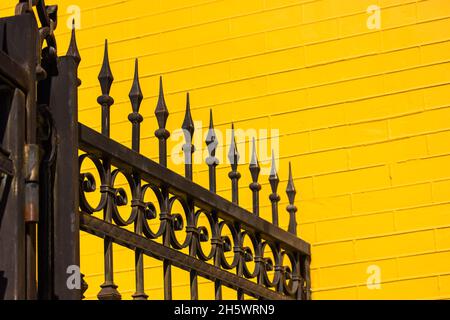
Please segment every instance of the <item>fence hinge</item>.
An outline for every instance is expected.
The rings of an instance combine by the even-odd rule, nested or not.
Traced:
[[[25,190],[25,222],[38,222],[39,218],[39,177],[40,155],[40,149],[39,145],[33,144],[26,144],[24,151],[24,162]]]

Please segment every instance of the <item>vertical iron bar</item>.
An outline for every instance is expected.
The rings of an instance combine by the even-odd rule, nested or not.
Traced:
[[[102,91],[102,95],[98,97],[97,101],[102,106],[102,122],[101,131],[103,135],[110,137],[110,106],[114,103],[114,99],[109,95],[111,86],[114,79],[109,65],[108,48],[108,43],[105,39],[105,47],[102,67],[98,77]],[[121,296],[117,289],[117,285],[114,284],[113,257],[113,242],[111,238],[105,236],[104,241],[104,247],[105,279],[97,296],[101,300],[117,300],[121,299]],[[106,206],[104,210],[104,220],[109,223],[112,223],[112,212],[115,193],[111,184],[111,164],[110,159],[103,159],[103,163],[105,174],[105,185],[101,185],[101,192],[106,194]]]
[[[213,117],[212,111],[210,108],[210,121],[208,133],[205,141],[207,146],[209,155],[206,159],[209,171],[209,190],[214,193],[216,193],[216,168],[219,163],[219,161],[215,155],[218,144],[216,134],[214,130]],[[223,249],[223,245],[222,241],[219,237],[219,226],[218,217],[216,212],[212,212],[212,218],[214,222],[214,229],[213,235],[215,235],[215,238],[211,239],[212,245],[214,245],[214,265],[219,268],[221,267],[221,254]],[[215,300],[222,300],[222,284],[221,280],[216,279],[214,282],[215,286]]]
[[[183,146],[183,150],[185,157],[185,177],[192,182],[193,179],[193,155],[195,148],[192,142],[194,131],[194,125],[190,109],[190,98],[189,93],[187,93],[186,108],[185,116],[182,127],[185,138],[185,143]],[[195,257],[197,256],[198,234],[198,230],[195,225],[194,210],[195,210],[193,202],[191,198],[187,199],[190,212],[187,218],[187,232],[192,235],[190,244],[189,245],[189,255]],[[198,300],[198,278],[197,271],[191,269],[190,274],[190,282],[191,300]]]
[[[160,79],[159,96],[155,113],[158,123],[158,129],[154,132],[159,141],[159,162],[162,166],[167,167],[167,140],[170,135],[169,131],[165,128],[169,114],[166,104],[164,96],[162,77]],[[172,225],[171,226],[170,217],[168,211],[168,207],[169,195],[167,187],[163,186],[161,188],[161,192],[163,199],[160,218],[163,225],[163,245],[170,248],[170,237]],[[170,261],[163,259],[163,266],[164,288],[164,300],[172,300],[172,278],[171,265]]]
[[[135,61],[135,69],[133,83],[129,95],[130,100],[133,112],[129,114],[128,118],[132,125],[132,150],[139,153],[140,151],[140,124],[143,120],[142,116],[139,112],[140,105],[142,101],[143,96],[139,81],[138,64],[137,58]],[[141,178],[139,172],[133,172],[133,179],[135,184],[133,192],[133,199],[131,205],[133,211],[136,211],[135,230],[134,230],[136,234],[141,235],[143,230],[143,224],[145,205],[142,197],[141,182]],[[145,292],[144,287],[144,272],[143,253],[141,249],[135,248],[135,271],[136,291],[133,295],[133,300],[147,300],[148,296]]]
[[[234,129],[234,125],[232,122],[231,141],[228,156],[229,162],[230,160],[231,170],[228,175],[231,180],[232,184],[232,202],[237,205],[239,204],[239,197],[238,193],[239,191],[238,182],[241,176],[237,169],[240,156],[237,148]],[[240,223],[236,222],[235,225],[236,231],[238,235],[237,244],[235,244],[234,252],[238,252],[238,262],[236,268],[236,272],[239,277],[243,277],[243,250],[241,244],[241,228]],[[238,288],[237,291],[237,300],[244,300],[244,294],[242,289]]]

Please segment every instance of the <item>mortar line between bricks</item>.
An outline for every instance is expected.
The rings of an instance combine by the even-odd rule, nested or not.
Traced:
[[[435,273],[422,276],[398,277],[400,278],[397,279],[392,279],[380,282],[381,285],[385,284],[389,284],[397,282],[401,282],[413,280],[426,279],[431,278],[435,278],[441,275],[445,276],[450,275],[450,272],[446,273]],[[359,282],[361,283],[357,283],[350,285],[338,286],[334,286],[316,289],[313,290],[313,292],[323,292],[336,290],[341,289],[356,287],[357,288],[362,287],[366,287],[367,284],[363,282]]]
[[[323,149],[319,149],[296,153],[285,156],[279,156],[279,160],[286,159],[300,156],[304,156],[330,152],[346,149],[348,150],[356,148],[365,147],[411,139],[441,133],[450,132],[450,129],[438,129],[440,130],[430,131],[410,135],[388,138],[384,140],[380,140],[369,142],[350,145],[342,147],[338,147]],[[343,124],[304,131],[300,131],[275,135],[270,138],[260,139],[256,141],[265,140],[270,140],[274,138],[278,138],[280,139],[291,136],[340,127],[345,126],[358,125],[405,117],[422,113],[424,112],[433,111],[449,108],[450,105],[446,105],[419,111],[411,112],[396,116],[390,117],[378,118],[362,122],[347,124]],[[132,144],[130,139],[118,140],[118,142],[124,145]],[[156,142],[156,137],[152,136],[142,138],[144,140],[150,139]],[[202,169],[193,171],[196,173],[202,173],[207,172],[207,169]],[[207,149],[203,146],[196,151],[203,152]],[[367,167],[362,166],[360,167],[355,167],[352,169],[363,169]],[[230,144],[224,144],[222,148],[226,148]],[[151,158],[157,160],[157,154]],[[99,129],[99,127],[93,126],[94,129]],[[266,163],[267,161],[261,161],[261,163]],[[168,155],[169,159],[172,155]],[[222,169],[220,166],[218,170]],[[429,153],[427,153],[430,155],[435,156]]]
[[[250,13],[223,18],[191,25],[164,30],[157,31],[133,37],[124,38],[111,42],[111,45],[137,39],[139,39],[162,34],[196,27],[225,21],[243,17],[287,8],[290,7],[301,6],[304,4],[291,4],[285,6],[274,8],[274,9],[254,11]],[[226,40],[232,40],[244,37],[262,34],[273,31],[278,31],[291,28],[304,26],[329,21],[360,15],[366,13],[365,11],[344,16],[331,17],[329,18],[306,23],[295,24],[278,28],[255,32],[251,32],[233,37],[229,37],[222,39],[203,43],[199,45],[183,47],[181,50],[193,48],[199,46],[217,43]],[[414,25],[418,23],[426,23],[444,18],[436,18],[438,19],[433,19],[417,21],[415,23],[407,24],[385,28],[385,30],[391,30],[408,26]],[[112,25],[120,23],[124,23],[132,21],[136,21],[136,17],[132,18],[100,25],[90,28],[84,30],[95,29],[107,25]],[[411,2],[382,7],[384,10],[413,4],[414,1]],[[83,50],[101,47],[100,43],[99,45],[94,45],[79,48]],[[351,37],[363,35],[372,33],[369,31],[349,36]],[[61,36],[66,36],[70,34],[70,31],[60,33]],[[175,11],[179,11],[189,9],[187,8],[186,8],[172,10]],[[345,39],[345,37],[338,37],[334,39]],[[314,44],[328,41],[330,40],[323,40],[323,41],[314,43]],[[427,1],[425,0],[419,0],[417,3]],[[113,63],[120,60],[112,60]],[[180,50],[179,48],[172,51]]]
[[[316,270],[332,268],[347,266],[358,264],[362,264],[371,263],[389,260],[396,260],[397,258],[401,259],[406,258],[418,257],[419,256],[435,254],[444,253],[450,252],[450,248],[446,248],[448,249],[444,249],[436,250],[432,251],[428,250],[417,253],[398,255],[380,257],[376,258],[366,259],[356,259],[352,261],[343,263],[336,263],[328,264],[317,266],[313,263],[311,270]]]
[[[307,69],[312,69],[355,60],[392,54],[413,49],[418,49],[423,47],[437,45],[449,42],[450,38],[449,39],[423,43],[411,46],[403,47],[399,49],[389,50],[374,53],[355,55],[334,60],[301,66],[278,71],[241,77],[241,78],[218,82],[176,91],[167,91],[167,95],[173,95],[188,90],[192,91],[204,89],[220,85],[224,85],[263,78],[270,76],[299,71]],[[326,86],[330,84],[341,83],[383,75],[392,74],[445,63],[449,60],[445,60],[443,61],[434,62],[424,64],[420,62],[416,65],[372,74],[359,76],[351,78],[317,84],[310,87],[302,87],[304,88],[309,88]],[[148,74],[143,74],[140,78],[141,80],[153,77],[159,76],[162,74],[166,75],[195,69],[229,62],[233,62],[239,59],[228,59],[221,62],[195,66],[191,66],[176,70],[172,72],[156,72]],[[82,91],[86,91],[98,87],[98,84],[91,83],[93,84],[81,86],[79,90]],[[126,78],[117,79],[114,84],[118,84],[132,81],[131,77],[127,76]],[[151,95],[146,99],[155,97],[158,95]],[[294,89],[296,90],[303,89],[301,87]],[[118,103],[122,103],[123,100],[118,100]],[[92,66],[96,68],[101,65],[99,65]],[[250,58],[254,56],[251,54]],[[276,92],[271,94],[276,94]]]
[[[334,244],[347,242],[354,241],[359,242],[357,241],[371,240],[381,238],[411,234],[432,231],[436,229],[443,229],[450,228],[450,224],[446,225],[443,225],[431,227],[426,227],[419,229],[415,229],[399,231],[392,232],[388,233],[384,233],[376,235],[368,236],[357,237],[346,239],[342,239],[330,241],[318,242],[312,244],[313,247],[324,246]]]
[[[271,114],[272,117],[294,113],[303,111],[312,110],[345,104],[358,102],[405,93],[448,85],[450,82],[437,82],[439,83],[434,83],[401,90],[386,92],[355,98],[345,100],[341,100],[337,102],[332,102],[292,109],[288,111],[275,113]],[[201,111],[223,105],[231,104],[263,98],[301,91],[306,91],[323,87],[328,86],[361,80],[368,79],[372,77],[382,77],[386,74],[378,74],[380,75],[367,76],[345,80],[333,83],[329,83],[299,88],[292,89],[269,93],[223,102],[205,105],[198,107],[192,107],[191,111]],[[449,64],[450,60],[446,61],[435,63],[413,68],[406,70],[396,71],[393,73],[409,71],[421,68],[435,67],[441,65]],[[256,117],[245,118],[235,122],[242,122],[257,119],[266,118],[269,114],[263,114]],[[80,109],[79,113],[98,109],[98,106],[91,106]],[[125,100],[121,101],[116,101],[115,106],[130,104]],[[121,121],[116,121],[111,124],[114,125],[125,123],[126,119]],[[182,113],[181,109],[177,109],[172,112],[173,114]],[[181,90],[175,94],[185,93],[185,90]],[[147,100],[152,99],[156,97],[148,97]],[[222,123],[218,123],[217,126],[222,125]],[[193,90],[186,90],[191,92]]]

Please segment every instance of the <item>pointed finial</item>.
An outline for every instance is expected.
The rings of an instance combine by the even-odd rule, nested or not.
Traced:
[[[187,141],[191,142],[194,132],[194,125],[190,109],[190,96],[188,92],[187,94],[186,106],[185,117],[182,126],[182,128],[184,131],[185,136]],[[189,138],[187,135],[189,132]]]
[[[257,158],[256,147],[255,139],[253,136],[252,146],[253,144],[252,150],[252,154],[249,167],[253,181],[253,182],[257,182],[259,174],[261,169],[260,168],[259,162]]]
[[[279,182],[279,178],[276,170],[275,155],[274,151],[272,149],[272,160],[270,173],[269,177],[269,181],[271,188],[272,193],[269,196],[269,200],[271,201],[272,209],[272,222],[275,226],[279,226],[278,217],[278,202],[280,201],[280,197],[277,193],[277,190]]]
[[[101,70],[98,76],[98,79],[100,83],[103,95],[109,95],[110,90],[112,83],[114,79],[110,66],[108,52],[108,40],[106,39],[105,38],[104,56]]]
[[[210,117],[209,128],[206,139],[205,140],[208,150],[210,157],[215,157],[215,154],[218,143],[216,134],[214,130],[213,119],[212,109],[210,109]]]
[[[228,154],[228,158],[232,167],[233,171],[236,171],[240,156],[238,152],[237,146],[236,143],[234,128],[234,123],[232,123],[231,141],[229,150]]]
[[[139,59],[135,59],[135,63],[134,78],[131,89],[129,93],[129,97],[131,102],[133,111],[134,113],[138,113],[139,111],[140,105],[142,101],[143,97],[143,96],[139,81],[138,60]]]
[[[290,204],[294,204],[295,197],[296,193],[295,186],[294,186],[292,173],[291,162],[289,162],[289,175],[288,182],[286,190],[286,192],[288,196]]]
[[[297,208],[294,204],[295,197],[296,193],[295,186],[294,187],[292,172],[291,164],[289,161],[289,175],[288,182],[286,190],[286,194],[287,194],[289,200],[289,204],[286,208],[290,215],[288,230],[291,233],[296,234],[297,224],[295,214],[297,212]]]
[[[80,62],[81,61],[81,57],[77,46],[75,30],[75,19],[73,19],[72,22],[72,26],[71,37],[69,47],[66,55],[68,56],[72,56],[78,65]]]
[[[272,193],[276,194],[277,193],[277,189],[279,182],[279,178],[276,169],[275,155],[273,149],[272,151],[272,160],[270,173],[269,178],[269,182],[271,186],[272,192]]]
[[[157,105],[155,111],[155,115],[157,119],[158,123],[159,129],[162,129],[166,127],[166,125],[169,114],[166,104],[164,96],[163,86],[162,75],[160,78],[159,95]]]

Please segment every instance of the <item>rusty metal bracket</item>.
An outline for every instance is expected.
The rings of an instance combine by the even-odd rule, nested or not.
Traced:
[[[39,145],[33,144],[26,144],[24,150],[24,174],[26,186],[26,191],[25,198],[26,202],[25,211],[25,222],[38,222],[39,218],[39,177],[40,155],[40,149]]]

